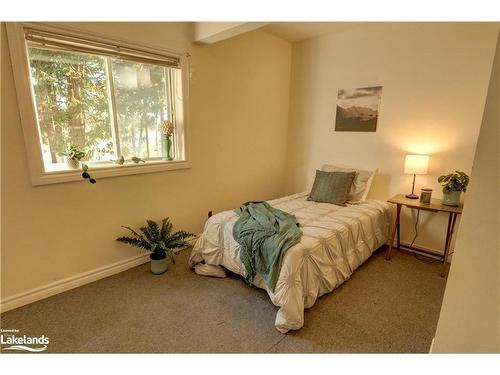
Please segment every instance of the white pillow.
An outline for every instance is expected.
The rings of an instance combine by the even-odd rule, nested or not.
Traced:
[[[348,203],[354,204],[365,200],[370,190],[371,185],[375,174],[378,169],[372,170],[362,170],[349,167],[341,166],[330,165],[324,164],[321,171],[330,172],[357,172],[350,191],[348,195]]]

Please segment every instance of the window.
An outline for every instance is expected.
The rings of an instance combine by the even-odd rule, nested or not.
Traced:
[[[86,151],[84,161],[92,170],[95,177],[142,172],[138,170],[151,171],[188,167],[185,145],[185,124],[182,56],[122,44],[120,45],[99,39],[87,39],[77,35],[20,26],[15,33],[22,34],[24,51],[12,51],[13,66],[17,65],[15,59],[24,53],[28,80],[16,79],[16,85],[19,91],[18,81],[28,83],[34,122],[27,133],[36,136],[38,142],[27,141],[27,149],[38,143],[38,155],[31,155],[40,160],[34,184],[67,181],[77,179],[64,176],[61,180],[61,173],[80,174],[67,167],[62,153],[68,146],[75,146]],[[131,157],[138,157],[146,162],[139,165],[132,161]],[[126,161],[122,164],[117,162],[122,158]],[[9,42],[13,33],[9,30]],[[25,128],[26,119],[22,119]]]

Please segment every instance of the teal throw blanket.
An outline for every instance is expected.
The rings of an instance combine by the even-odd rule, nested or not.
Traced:
[[[284,255],[289,248],[299,242],[302,234],[295,216],[274,208],[266,202],[247,202],[234,211],[239,216],[233,228],[234,239],[241,245],[240,258],[247,272],[246,279],[251,284],[256,273],[262,277],[270,289],[274,291],[280,272]]]

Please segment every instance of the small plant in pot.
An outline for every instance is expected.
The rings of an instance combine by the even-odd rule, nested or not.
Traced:
[[[66,163],[69,169],[82,169],[82,179],[88,179],[91,184],[95,184],[96,180],[89,175],[88,169],[88,165],[81,162],[81,161],[87,154],[85,151],[81,150],[76,146],[72,145],[69,145],[64,152],[57,153],[61,156],[65,156]]]
[[[117,241],[128,244],[146,251],[151,252],[150,256],[151,262],[151,272],[154,274],[161,274],[167,271],[169,259],[175,264],[174,254],[174,250],[186,247],[191,245],[185,240],[195,236],[185,231],[178,231],[172,234],[173,226],[168,217],[163,219],[160,226],[155,221],[147,220],[147,225],[138,229],[141,233],[129,227],[122,226],[131,232],[133,236],[123,236],[116,239]]]
[[[73,145],[69,145],[65,150],[64,152],[57,153],[61,156],[65,156],[66,163],[69,169],[80,169],[81,165],[81,160],[87,155],[84,151],[79,149],[78,147]]]
[[[450,206],[457,206],[460,204],[460,200],[461,192],[466,192],[466,189],[469,183],[469,176],[463,172],[455,171],[455,173],[451,173],[447,175],[443,175],[438,178],[438,182],[442,184],[443,188],[443,197],[442,204]]]

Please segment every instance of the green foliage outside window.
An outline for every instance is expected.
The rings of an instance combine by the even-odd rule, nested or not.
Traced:
[[[169,68],[86,54],[31,47],[29,53],[32,80],[35,96],[40,130],[46,163],[62,163],[60,156],[69,144],[87,151],[83,161],[108,161],[135,156],[144,159],[162,157],[160,124],[169,118],[168,92],[169,92]],[[112,76],[112,82],[107,78]]]

